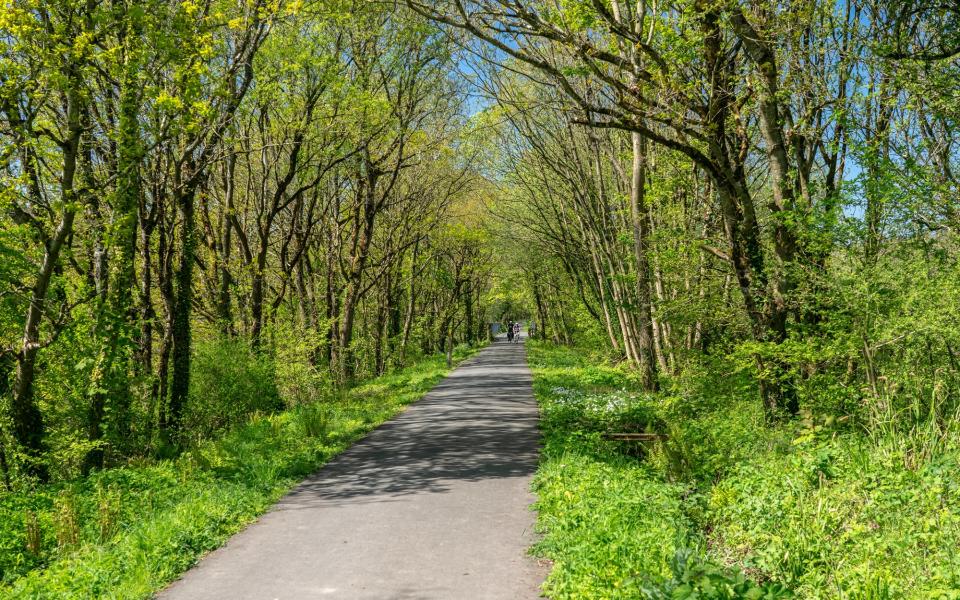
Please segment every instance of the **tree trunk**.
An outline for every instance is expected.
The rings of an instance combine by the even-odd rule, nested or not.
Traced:
[[[264,316],[264,291],[266,264],[268,245],[267,239],[261,235],[260,246],[257,255],[252,276],[251,297],[250,303],[252,324],[250,333],[251,339],[251,344],[255,349],[260,347]]]
[[[179,441],[182,417],[189,395],[190,380],[192,332],[190,320],[192,309],[192,286],[196,232],[194,220],[195,206],[195,191],[190,189],[178,195],[177,205],[181,214],[182,224],[179,261],[175,276],[176,287],[174,292],[171,330],[172,352],[171,356],[172,367],[168,408],[168,431],[175,442]]]
[[[384,349],[384,339],[388,336],[389,301],[391,281],[388,273],[383,289],[377,302],[376,321],[374,331],[375,338],[374,343],[374,358],[375,372],[378,377],[385,372],[386,365]]]
[[[333,370],[337,357],[336,351],[337,335],[339,328],[339,308],[338,303],[339,295],[335,289],[334,275],[333,234],[332,230],[328,230],[325,272],[325,298],[327,323],[326,340],[326,358],[328,366]]]
[[[360,299],[362,287],[362,279],[369,256],[369,250],[373,235],[377,209],[375,198],[379,172],[375,171],[373,166],[368,164],[365,185],[363,204],[361,211],[363,221],[357,224],[354,236],[356,241],[353,245],[349,275],[343,297],[338,348],[339,356],[338,370],[341,382],[348,385],[354,377],[355,366],[352,346],[357,304]]]
[[[866,170],[868,175],[865,188],[866,206],[864,216],[866,227],[866,237],[864,245],[865,262],[869,265],[875,264],[880,246],[884,199],[883,180],[884,174],[890,163],[890,121],[892,113],[892,103],[889,102],[886,77],[880,82],[879,103],[874,108],[876,112],[875,122],[867,151]]]
[[[447,369],[451,369],[453,365],[453,361],[452,359],[454,342],[453,337],[453,319],[448,319],[446,330],[446,345],[445,343],[446,351],[446,363]]]
[[[31,290],[30,301],[26,316],[22,341],[18,357],[11,406],[12,427],[14,438],[22,447],[28,459],[25,471],[43,481],[48,479],[48,468],[40,462],[45,448],[43,439],[45,431],[44,421],[34,397],[34,383],[36,375],[36,363],[41,344],[39,334],[44,305],[53,272],[68,234],[72,229],[76,212],[71,208],[65,208],[61,221],[45,252],[37,278]],[[72,180],[72,171],[69,177],[71,184],[65,205],[69,207],[73,201]],[[70,159],[71,164],[65,171],[71,171],[75,165],[75,159]]]
[[[172,347],[173,318],[175,297],[174,287],[173,246],[172,232],[168,230],[166,221],[162,216],[158,222],[158,265],[157,274],[159,291],[164,313],[163,334],[157,358],[156,373],[152,389],[152,397],[157,415],[158,426],[165,436],[170,424],[170,415],[168,398],[169,376],[169,364]]]
[[[473,296],[472,291],[468,289],[463,297],[465,318],[465,341],[471,344],[475,341]]]
[[[636,316],[639,321],[637,347],[642,386],[647,392],[657,389],[657,373],[653,333],[651,285],[651,272],[649,256],[649,216],[645,196],[647,161],[647,141],[638,133],[632,133],[632,151],[633,155],[630,197],[631,215],[634,236],[634,250],[637,272],[636,276],[637,298]]]
[[[131,401],[129,383],[129,366],[135,352],[135,326],[136,312],[133,295],[141,184],[139,171],[142,153],[138,118],[139,106],[138,62],[131,56],[135,50],[126,46],[127,53],[118,124],[119,133],[117,147],[117,184],[111,199],[113,219],[105,246],[111,250],[111,278],[107,291],[105,304],[100,310],[97,329],[102,338],[97,365],[92,378],[91,404],[88,409],[88,437],[92,443],[102,442],[104,424],[114,433],[113,444],[121,444],[128,439]],[[84,472],[103,467],[105,452],[101,443],[91,449],[84,462]],[[125,32],[131,44],[135,44],[140,32],[134,31]],[[109,405],[110,423],[103,424],[105,412]]]
[[[621,352],[621,346],[618,338],[615,333],[608,303],[607,296],[607,284],[602,270],[599,264],[593,244],[591,244],[589,249],[594,276],[598,287],[598,298],[600,302],[604,319],[604,324],[613,350],[618,353]]]
[[[74,185],[77,171],[83,125],[81,78],[77,65],[69,65],[65,68],[70,84],[67,109],[68,133],[63,148],[63,162],[61,184],[63,210],[60,221],[54,234],[47,242],[39,271],[30,292],[30,302],[24,319],[23,336],[17,356],[17,363],[11,403],[12,432],[15,439],[22,447],[27,459],[25,467],[26,472],[45,482],[48,478],[48,468],[41,462],[44,449],[44,420],[34,397],[34,385],[38,352],[41,348],[40,328],[52,276],[57,267],[64,244],[72,231],[76,213],[75,205],[77,201]]]
[[[150,243],[155,222],[146,212],[145,207],[141,207],[139,218],[141,271],[139,285],[140,323],[140,337],[138,345],[138,358],[140,375],[147,375],[152,374],[153,362],[153,322],[156,316],[151,297],[153,286],[153,270]],[[154,202],[158,201],[155,197]]]
[[[545,340],[547,336],[546,310],[540,287],[537,283],[536,279],[534,279],[533,291],[537,314],[537,320],[535,332],[536,338]]]
[[[10,381],[5,375],[11,371],[15,358],[12,353],[6,352],[0,352],[0,374],[4,374],[4,376],[0,376],[0,397],[6,397],[9,392],[9,387]],[[8,492],[12,490],[10,475],[10,468],[7,457],[6,450],[7,438],[4,428],[0,424],[0,470],[2,470],[5,488]]]
[[[410,274],[410,280],[408,288],[407,303],[399,352],[401,362],[405,365],[406,355],[406,350],[408,345],[412,327],[416,305],[416,299],[415,295],[416,291],[415,283],[416,279],[416,267],[420,242],[419,236],[415,242],[411,253]]]
[[[232,235],[233,231],[232,216],[234,209],[235,183],[234,182],[237,158],[237,154],[232,151],[227,155],[225,174],[225,200],[226,206],[221,217],[221,229],[222,233],[221,246],[221,255],[218,262],[219,266],[217,305],[217,317],[220,322],[221,333],[228,336],[233,334],[232,296],[231,289],[233,281],[230,269],[230,261],[233,243]]]

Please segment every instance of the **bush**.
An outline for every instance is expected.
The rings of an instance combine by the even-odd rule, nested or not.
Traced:
[[[668,437],[660,452],[651,457],[652,462],[671,479],[688,482],[698,485],[709,485],[721,479],[731,468],[758,451],[758,447],[770,441],[763,435],[764,417],[758,402],[751,400],[730,401],[727,406],[705,406],[703,399],[679,396],[664,398],[659,404],[659,414]]]
[[[890,386],[874,398],[846,382],[845,374],[818,367],[801,381],[802,410],[799,418],[775,427],[765,424],[756,397],[731,385],[716,381],[718,374],[732,371],[716,360],[700,374],[689,371],[672,390],[677,396],[660,403],[671,437],[660,460],[665,471],[694,483],[700,491],[688,499],[687,512],[706,534],[712,560],[743,570],[759,580],[777,582],[804,598],[905,598],[960,597],[960,564],[954,551],[960,538],[960,478],[956,467],[960,436],[954,432],[953,418],[939,419],[937,410],[916,407],[917,392],[905,393]],[[838,355],[819,341],[794,351],[815,356]]]
[[[759,584],[750,580],[741,573],[732,572],[702,558],[702,554],[689,548],[681,548],[670,562],[671,573],[668,579],[657,584],[642,586],[641,590],[644,597],[653,600],[668,598],[675,600],[697,600],[701,599],[724,600],[783,600],[795,597],[788,589],[778,584]]]
[[[852,393],[826,372],[817,372],[804,384],[805,407],[799,418],[774,426],[766,425],[754,387],[733,362],[714,357],[687,368],[684,377],[665,381],[665,391],[654,396],[638,393],[629,373],[594,364],[576,351],[533,345],[531,356],[544,431],[544,461],[536,480],[544,539],[538,549],[556,562],[546,588],[557,598],[787,598],[880,600],[884,599],[960,598],[960,438],[952,419],[940,420],[916,410],[927,419],[912,428],[878,428],[873,421],[846,414]],[[630,421],[643,421],[668,432],[667,440],[641,455],[630,455],[599,433]],[[908,406],[909,399],[890,397],[890,405]]]
[[[288,324],[278,323],[273,326],[273,331],[276,380],[280,396],[286,406],[290,407],[311,402],[330,393],[333,387],[333,382],[329,370],[323,366],[321,360],[327,344],[325,325],[314,330],[301,331]]]
[[[185,410],[184,429],[193,442],[209,438],[215,434],[243,423],[254,413],[272,413],[283,408],[275,377],[273,362],[267,354],[255,352],[247,343],[240,339],[219,338],[198,343],[194,349],[190,386],[190,397]]]
[[[960,455],[952,451],[922,465],[908,448],[875,446],[856,433],[829,439],[804,442],[785,453],[764,453],[744,463],[712,491],[710,503],[714,526],[712,537],[719,554],[729,563],[748,564],[766,576],[792,586],[802,597],[889,598],[921,598],[956,597],[960,591],[960,558],[955,551],[960,543]]]

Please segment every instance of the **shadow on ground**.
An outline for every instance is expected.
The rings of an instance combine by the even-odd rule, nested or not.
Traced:
[[[523,345],[498,342],[499,350],[470,360],[400,416],[379,428],[297,487],[278,504],[277,510],[288,510],[351,502],[385,502],[397,497],[420,493],[442,493],[448,489],[447,482],[478,481],[491,478],[530,477],[537,467],[537,420],[527,372],[518,366],[518,358],[524,355]]]

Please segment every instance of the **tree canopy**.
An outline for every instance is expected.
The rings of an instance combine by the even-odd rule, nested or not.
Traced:
[[[174,456],[258,414],[282,410],[410,364],[417,358],[488,340],[494,323],[524,320],[542,341],[593,348],[630,369],[645,392],[705,397],[703,373],[736,374],[771,430],[815,412],[829,414],[865,431],[933,427],[944,437],[954,424],[960,392],[960,267],[958,260],[960,10],[955,4],[926,0],[784,1],[456,0],[377,2],[358,0],[11,0],[0,7],[0,470],[6,490],[66,480],[134,461]],[[232,374],[248,392],[220,398],[215,383],[222,364],[246,365]]]

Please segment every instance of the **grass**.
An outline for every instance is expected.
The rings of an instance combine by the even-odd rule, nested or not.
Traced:
[[[960,599],[960,451],[960,438],[948,428],[931,445],[926,431],[874,433],[829,417],[811,415],[776,427],[767,427],[754,396],[742,392],[734,376],[703,376],[699,382],[670,382],[663,393],[645,395],[629,371],[605,365],[604,358],[581,351],[532,343],[529,361],[534,370],[534,389],[541,406],[544,437],[543,461],[535,480],[543,539],[534,550],[555,563],[544,589],[553,599],[678,598],[788,598],[871,600],[938,598]],[[666,432],[667,438],[643,448],[603,439],[602,431]]]
[[[709,508],[713,525],[712,538],[717,554],[728,563],[750,563],[762,576],[784,582],[805,598],[845,598],[871,600],[902,598],[960,598],[960,557],[955,550],[960,546],[960,455],[955,448],[924,459],[907,444],[874,444],[856,432],[809,440],[785,449],[776,449],[744,462],[710,491]]]
[[[47,486],[32,492],[0,495],[0,597],[55,599],[103,597],[116,598],[145,598],[156,592],[262,514],[292,486],[431,389],[447,374],[445,359],[438,355],[407,369],[356,387],[341,397],[315,402],[273,415],[257,415],[219,440],[199,444],[177,459],[105,470],[67,484]],[[455,356],[459,362],[474,351],[461,347]]]
[[[602,365],[600,359],[572,350],[531,343],[529,358],[534,374],[534,390],[541,407],[541,424],[544,440],[541,464],[533,483],[537,494],[538,527],[544,536],[533,551],[554,563],[543,589],[553,599],[720,598],[778,598],[786,596],[778,586],[756,586],[738,572],[718,567],[704,559],[703,540],[688,513],[689,485],[671,481],[652,462],[642,459],[647,451],[628,444],[603,440],[603,431],[654,430],[662,427],[651,398],[635,392],[639,384],[629,371]]]
[[[676,552],[677,543],[687,535],[688,524],[680,509],[682,488],[657,479],[643,463],[612,450],[599,436],[606,422],[625,411],[608,410],[614,403],[636,405],[634,396],[619,392],[628,381],[628,372],[603,367],[558,348],[532,345],[529,358],[534,371],[534,390],[541,407],[541,427],[543,434],[542,461],[533,484],[537,494],[538,526],[545,535],[534,551],[555,563],[544,588],[551,598],[633,598],[644,581],[667,576],[670,560]]]

